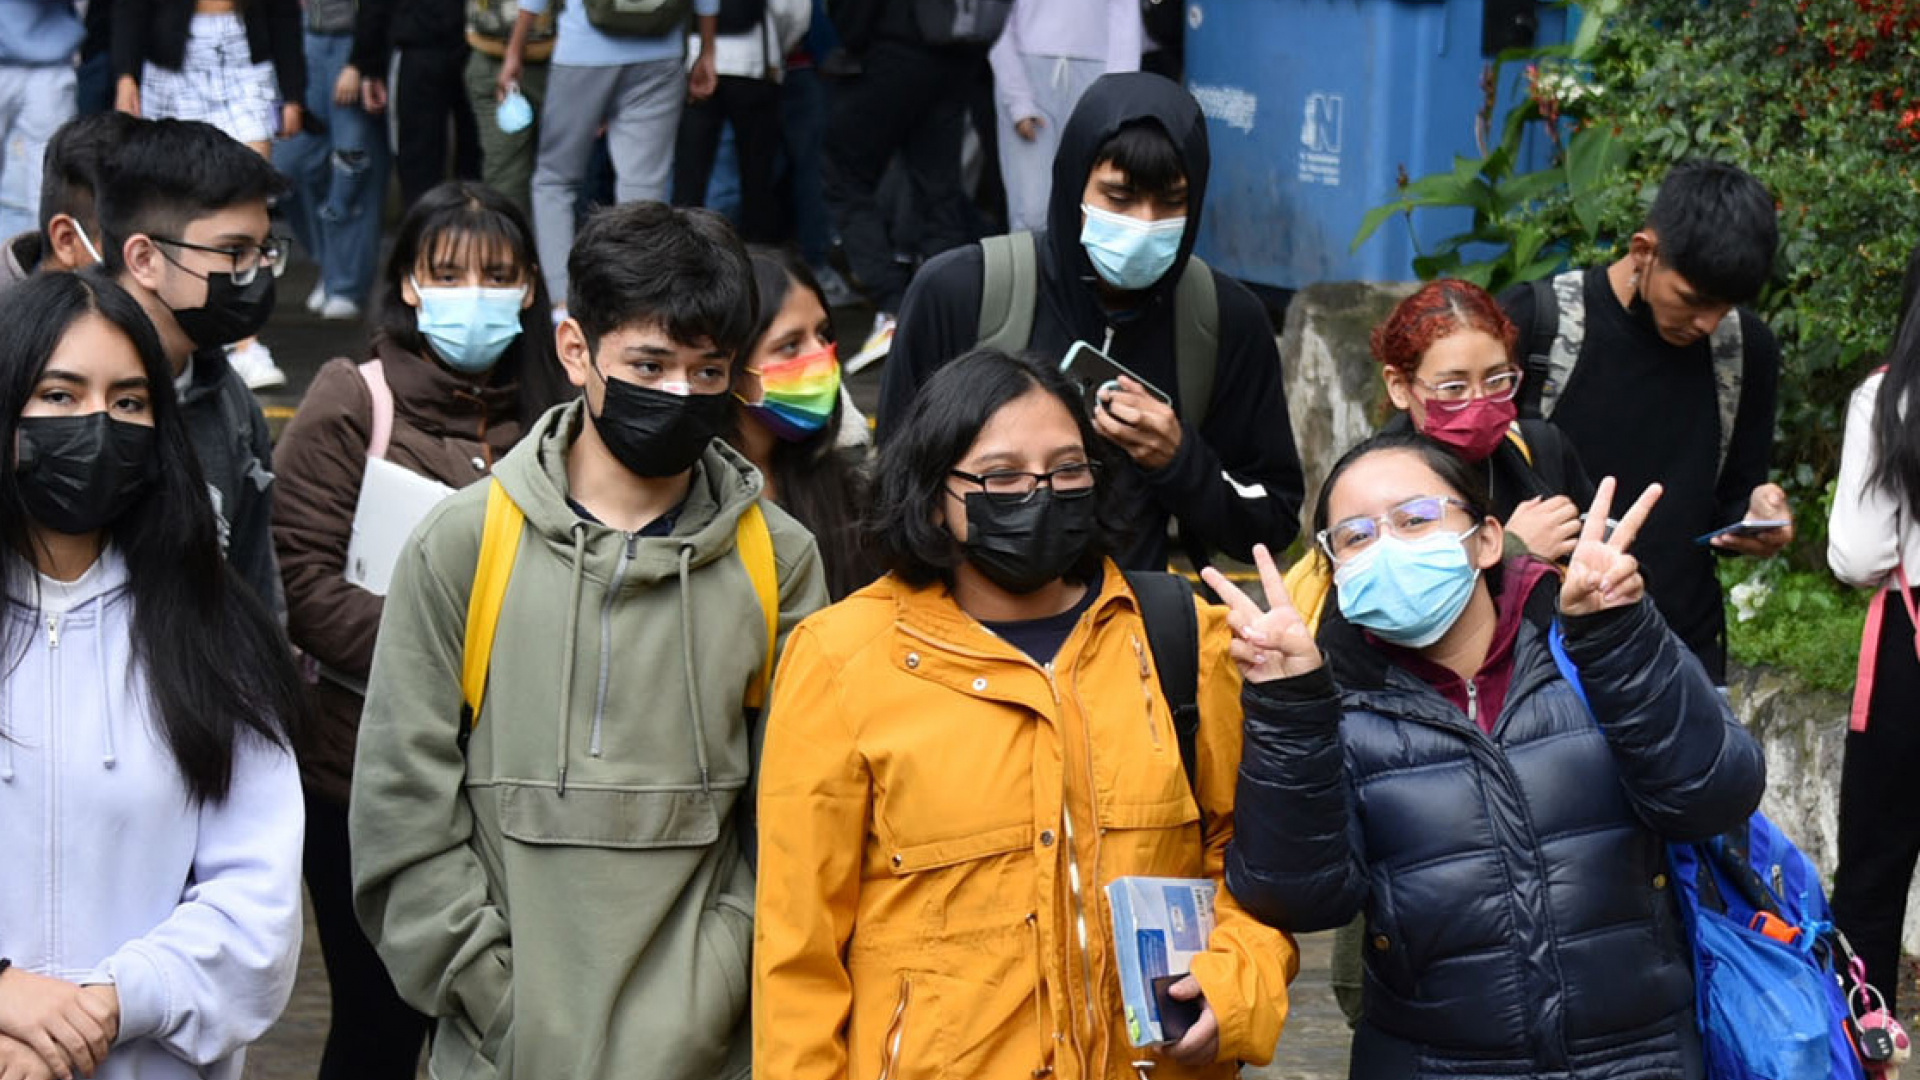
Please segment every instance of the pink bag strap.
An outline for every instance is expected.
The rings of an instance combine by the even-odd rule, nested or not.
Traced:
[[[372,422],[367,452],[369,458],[385,458],[391,438],[395,407],[391,390],[384,376],[382,361],[374,359],[358,364],[358,370],[369,391],[373,406]]]
[[[1864,625],[1854,693],[1849,718],[1849,731],[1862,732],[1867,729],[1869,709],[1876,672],[1878,648],[1884,624],[1886,604],[1896,585],[1909,618],[1909,625],[1915,629],[1914,645],[1916,657],[1920,659],[1920,605],[1916,604],[1904,566],[1895,568],[1895,580],[1876,594],[1871,601]]]

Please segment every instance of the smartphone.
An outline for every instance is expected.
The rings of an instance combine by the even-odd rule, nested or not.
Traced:
[[[1694,542],[1704,545],[1723,535],[1730,535],[1743,538],[1750,537],[1769,530],[1789,526],[1791,522],[1785,519],[1770,519],[1741,521],[1696,537]]]
[[[1084,341],[1075,341],[1059,366],[1061,373],[1081,388],[1090,414],[1101,407],[1101,399],[1110,389],[1117,389],[1119,377],[1125,376],[1138,383],[1148,393],[1169,406],[1173,404],[1172,397],[1148,381],[1125,367],[1099,349]]]
[[[1198,998],[1184,1001],[1171,997],[1170,988],[1187,976],[1181,975],[1166,975],[1153,978],[1150,983],[1163,1040],[1167,1043],[1177,1043],[1199,1019],[1202,1012],[1203,1000]]]

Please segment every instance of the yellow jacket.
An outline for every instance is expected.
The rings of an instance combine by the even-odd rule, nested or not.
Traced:
[[[1290,937],[1259,924],[1232,902],[1221,879],[1240,753],[1239,676],[1228,656],[1224,609],[1202,605],[1197,804],[1184,772],[1171,716],[1161,697],[1136,600],[1111,562],[1101,592],[1045,669],[963,613],[943,586],[914,590],[890,576],[804,621],[789,638],[776,680],[759,793],[759,876],[754,958],[754,1074],[764,1080],[1035,1080],[1133,1080],[1132,1060],[1157,1059],[1153,1079],[1233,1076],[1236,1061],[1268,1062],[1284,1021],[1297,957]],[[1219,1063],[1197,1071],[1127,1042],[1103,885],[1128,875],[1213,878],[1217,886],[1218,925],[1193,970],[1221,1024]]]

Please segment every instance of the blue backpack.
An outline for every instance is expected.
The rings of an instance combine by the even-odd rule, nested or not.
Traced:
[[[1713,1080],[1865,1080],[1864,1066],[1854,1046],[1843,976],[1854,957],[1834,925],[1818,869],[1771,820],[1756,810],[1744,826],[1706,841],[1668,844],[1672,877],[1690,947],[1695,981],[1696,1020],[1701,1034],[1707,1074]],[[1558,668],[1584,704],[1588,701],[1578,673],[1565,652],[1561,628],[1556,620],[1548,640]]]

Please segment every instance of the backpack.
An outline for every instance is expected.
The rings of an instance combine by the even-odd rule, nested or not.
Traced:
[[[1550,278],[1531,281],[1534,309],[1533,333],[1522,387],[1528,407],[1521,414],[1550,419],[1560,397],[1569,385],[1583,348],[1585,324],[1584,270],[1570,270]],[[1737,307],[1726,314],[1709,336],[1718,409],[1719,437],[1716,479],[1724,467],[1729,453],[1740,402],[1744,367],[1744,343]]]
[[[1689,943],[1695,980],[1695,1008],[1708,1076],[1714,1080],[1864,1080],[1865,1070],[1857,1049],[1844,976],[1860,979],[1865,972],[1834,925],[1818,869],[1765,814],[1755,811],[1745,824],[1711,840],[1667,845],[1675,892]],[[1579,675],[1565,651],[1562,629],[1557,620],[1548,637],[1555,664],[1583,703],[1588,703]]]
[[[692,11],[692,0],[583,0],[585,13],[589,24],[604,34],[616,37],[662,37],[686,26]]]
[[[766,10],[765,0],[721,0],[717,17],[717,33],[721,35],[734,35],[757,31],[761,28]]]
[[[1023,232],[982,239],[983,277],[976,346],[1017,353],[1030,346],[1039,287],[1035,234]],[[1174,300],[1175,329],[1176,413],[1197,427],[1204,421],[1212,396],[1219,351],[1219,309],[1216,285],[1210,268],[1196,256],[1191,256],[1176,286]]]
[[[499,617],[523,531],[525,515],[495,477],[489,484],[481,542],[468,604],[463,647],[461,748],[465,747],[478,720],[486,686]],[[771,534],[758,501],[741,514],[737,525],[735,546],[760,602],[768,639],[762,664],[745,693],[743,705],[754,711],[764,707],[774,662],[779,616],[779,585]]]
[[[1139,603],[1150,651],[1153,655],[1163,698],[1170,709],[1182,763],[1190,788],[1197,793],[1198,673],[1200,641],[1194,594],[1183,577],[1169,572],[1128,570],[1122,574]]]
[[[1010,14],[1013,0],[911,0],[914,21],[925,43],[932,45],[991,45],[999,36]]]

